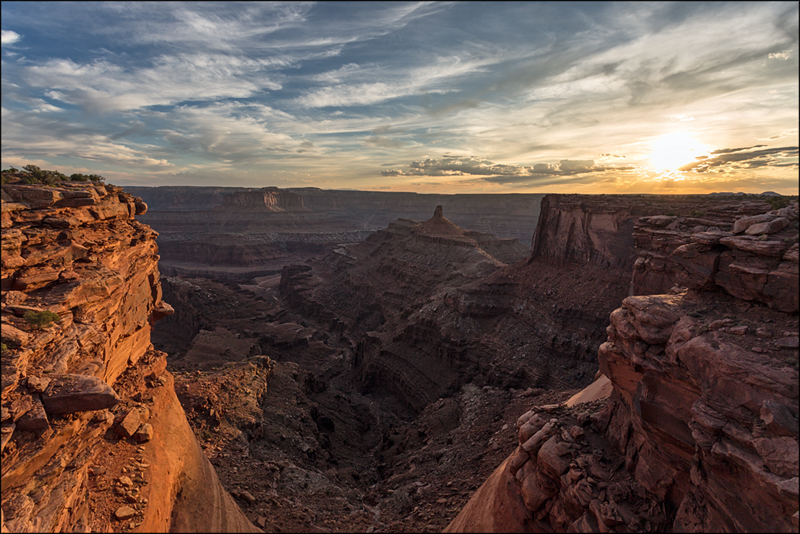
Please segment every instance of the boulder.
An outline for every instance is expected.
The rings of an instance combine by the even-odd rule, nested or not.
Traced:
[[[68,374],[64,374],[54,378],[43,395],[42,399],[47,413],[52,414],[63,414],[107,409],[113,407],[121,400],[113,388],[100,379],[93,376]]]
[[[133,408],[125,415],[116,428],[116,433],[123,437],[129,438],[134,436],[140,428],[149,418],[149,409],[143,406]],[[149,433],[149,437],[152,437],[152,426]],[[146,436],[146,433],[141,436]]]
[[[30,408],[15,421],[17,429],[21,430],[38,432],[43,431],[49,428],[49,422],[44,408],[37,395],[31,398]]]
[[[756,224],[770,221],[776,218],[776,215],[766,214],[757,215],[748,217],[744,217],[736,221],[733,226],[732,233],[736,234],[744,233],[747,229]]]
[[[30,335],[8,324],[4,323],[0,327],[0,334],[1,332],[3,342],[10,348],[20,348],[27,344],[30,338]]]
[[[48,378],[40,378],[36,376],[29,376],[27,380],[27,386],[32,392],[37,393],[43,393],[48,386],[51,380]]]
[[[141,443],[146,442],[151,440],[153,435],[153,428],[151,424],[145,423],[134,433],[133,438],[137,441]]]
[[[755,224],[749,227],[745,232],[746,235],[772,234],[778,232],[786,227],[789,223],[788,219],[782,217],[773,220]]]
[[[136,515],[136,510],[128,506],[122,506],[115,511],[114,516],[119,520],[123,520],[128,519]]]

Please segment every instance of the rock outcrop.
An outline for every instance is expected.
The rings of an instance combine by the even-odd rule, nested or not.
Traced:
[[[665,292],[675,285],[701,290],[720,288],[739,299],[763,303],[776,310],[793,313],[798,312],[798,244],[796,239],[798,222],[798,206],[796,202],[784,208],[769,211],[769,205],[758,202],[716,206],[700,219],[696,218],[659,216],[642,218],[636,224],[633,236],[640,253],[636,261],[632,282],[632,294],[649,294]]]
[[[465,377],[475,375],[479,354],[469,356],[467,332],[453,327],[450,314],[459,312],[445,302],[449,293],[469,282],[477,280],[525,256],[525,248],[516,241],[462,229],[443,217],[441,205],[427,221],[400,220],[367,238],[364,242],[340,247],[321,261],[306,265],[285,267],[280,286],[282,297],[293,309],[332,325],[332,330],[344,332],[357,343],[354,365],[360,370],[364,388],[393,391],[415,410],[420,410],[446,392],[458,390]]]
[[[149,336],[154,322],[173,311],[161,298],[155,232],[133,218],[146,212],[147,205],[114,185],[62,182],[53,187],[7,184],[2,186],[2,490],[3,530],[18,532],[111,530],[158,531],[189,530],[256,531],[221,485],[193,434],[175,394],[171,374],[166,371],[166,354],[153,350]]]
[[[798,527],[798,428],[797,203],[772,211],[766,203],[714,202],[692,205],[692,216],[652,215],[635,220],[635,241],[639,252],[633,272],[633,292],[611,316],[607,339],[598,350],[601,376],[579,402],[533,408],[518,420],[518,448],[475,495],[447,530],[614,532],[675,530],[695,532],[796,531]],[[547,226],[539,224],[534,252],[550,257],[608,258],[592,239],[576,239],[577,247],[545,235]],[[666,294],[640,294],[654,289]]]

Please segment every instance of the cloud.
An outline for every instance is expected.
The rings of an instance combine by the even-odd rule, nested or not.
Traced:
[[[7,30],[2,30],[0,33],[0,43],[3,45],[7,45],[15,43],[21,39],[21,36],[17,33],[13,31]]]
[[[798,155],[798,147],[781,147],[756,150],[751,149],[762,147],[766,145],[757,145],[752,147],[721,149],[710,152],[717,157],[702,159],[679,168],[680,171],[693,171],[698,173],[709,172],[717,168],[717,173],[722,170],[749,169],[764,167],[775,167],[796,166],[798,162],[786,161],[788,159],[796,159]]]
[[[720,149],[710,152],[710,154],[715,155],[722,154],[726,154],[745,151],[750,150],[754,148],[759,148],[767,146],[765,145],[755,145],[750,147],[744,147],[728,149]]]
[[[361,67],[355,63],[348,63],[334,71],[329,71],[312,76],[311,79],[315,81],[331,83],[341,83],[343,78],[349,77],[353,73],[357,72]]]
[[[157,105],[171,105],[186,101],[206,101],[224,98],[246,98],[263,89],[277,90],[281,88],[280,84],[263,75],[254,76],[269,66],[275,65],[275,61],[221,55],[191,54],[176,56],[160,56],[154,59],[151,66],[129,70],[104,60],[81,64],[69,60],[55,59],[27,68],[24,75],[26,82],[34,87],[48,88],[47,94],[50,98],[79,106],[88,111],[103,113],[118,110],[131,110]]]
[[[385,136],[373,136],[365,138],[362,140],[366,146],[371,146],[379,148],[400,148],[406,146],[407,143],[401,140],[395,139],[390,138]]]
[[[155,154],[151,147],[138,145],[133,143],[124,144],[117,142],[109,136],[98,133],[89,126],[79,123],[72,123],[59,117],[52,117],[48,114],[12,111],[4,108],[2,119],[2,129],[16,131],[15,138],[3,138],[3,158],[22,160],[62,160],[67,162],[58,164],[61,168],[74,165],[74,161],[80,161],[82,167],[90,161],[96,169],[106,169],[118,166],[152,170],[175,169],[175,164]]]
[[[790,52],[779,52],[777,53],[770,53],[768,57],[768,58],[773,59],[785,60],[789,60],[791,56]]]
[[[337,187],[366,187],[381,169],[390,177],[376,182],[391,184],[470,181],[493,192],[491,184],[508,183],[520,191],[526,184],[602,182],[616,175],[632,180],[631,164],[639,165],[649,157],[648,139],[677,129],[691,134],[706,147],[742,147],[708,154],[691,169],[747,174],[791,175],[795,159],[777,153],[724,162],[722,157],[768,149],[753,142],[792,147],[797,142],[797,8],[787,3],[541,3],[533,10],[525,3],[232,3],[2,3],[3,28],[13,29],[26,49],[3,45],[2,102],[4,110],[3,151],[51,159],[59,168],[62,155],[103,154],[116,145],[126,157],[168,161],[177,168],[228,170],[234,177],[255,169],[272,177],[286,169],[306,172]],[[704,180],[710,173],[683,172],[687,179]]]
[[[308,90],[294,100],[294,104],[308,108],[358,106],[377,104],[391,99],[414,95],[432,94],[441,95],[460,92],[456,84],[461,77],[482,72],[487,66],[509,60],[507,56],[490,53],[485,53],[474,57],[469,54],[432,58],[420,66],[401,67],[390,72],[378,67],[355,69],[348,69],[348,73],[358,72],[360,77],[378,78],[390,78],[387,81],[341,84]],[[340,79],[332,75],[332,79]]]
[[[560,176],[567,176],[591,173],[600,173],[611,170],[620,171],[633,170],[633,166],[597,166],[593,160],[571,160],[565,159],[555,164],[547,163],[538,163],[531,166],[525,166],[509,164],[498,164],[481,157],[444,155],[441,159],[427,159],[413,162],[409,164],[407,169],[393,169],[380,171],[380,175],[385,176],[483,176],[493,177],[489,181],[497,183],[507,183],[531,180],[536,177],[551,175]]]

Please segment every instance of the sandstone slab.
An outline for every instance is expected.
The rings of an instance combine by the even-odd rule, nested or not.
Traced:
[[[114,389],[100,379],[93,376],[68,374],[64,374],[53,378],[42,398],[46,411],[50,414],[63,414],[99,410],[107,409],[116,405],[120,400]]]
[[[0,451],[4,450],[6,445],[10,441],[16,427],[17,426],[13,423],[9,424],[3,424],[0,428]]]
[[[755,224],[749,227],[745,232],[746,235],[772,234],[778,232],[788,226],[789,222],[787,218],[780,217],[773,220]]]
[[[776,216],[771,214],[760,214],[753,216],[740,218],[734,223],[732,231],[733,234],[739,234],[746,231],[747,229],[756,224],[770,221],[776,218]]]
[[[0,331],[3,341],[8,347],[15,348],[19,348],[24,346],[30,341],[30,335],[16,328],[9,324],[3,323],[0,327]]]
[[[780,258],[786,251],[789,247],[788,243],[782,241],[770,240],[760,240],[759,238],[751,236],[733,236],[720,239],[720,243],[728,247],[757,255],[775,257]]]

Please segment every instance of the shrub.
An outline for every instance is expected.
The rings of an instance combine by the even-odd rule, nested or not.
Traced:
[[[33,185],[39,184],[52,186],[61,181],[69,181],[84,182],[89,181],[97,183],[101,183],[105,181],[105,177],[95,174],[72,173],[69,177],[57,170],[53,171],[48,170],[44,170],[35,165],[30,164],[23,166],[22,172],[13,167],[3,171],[3,183],[7,183],[10,178],[8,174],[16,174],[23,183]]]
[[[36,329],[40,329],[45,328],[53,322],[58,322],[62,319],[57,314],[48,310],[44,310],[40,312],[36,312],[31,309],[24,314],[23,319]]]
[[[698,209],[694,209],[689,213],[690,217],[701,217],[705,215],[705,212],[697,210]]]
[[[78,181],[82,182],[86,181],[90,181],[100,183],[98,182],[103,182],[105,178],[99,175],[93,174],[87,175],[80,173],[73,173],[69,178],[69,180],[74,181]]]
[[[780,209],[788,206],[789,202],[788,198],[781,196],[775,197],[768,197],[767,202],[769,203],[773,210]]]
[[[9,350],[6,344],[4,343],[0,343],[0,354],[5,354]]]

